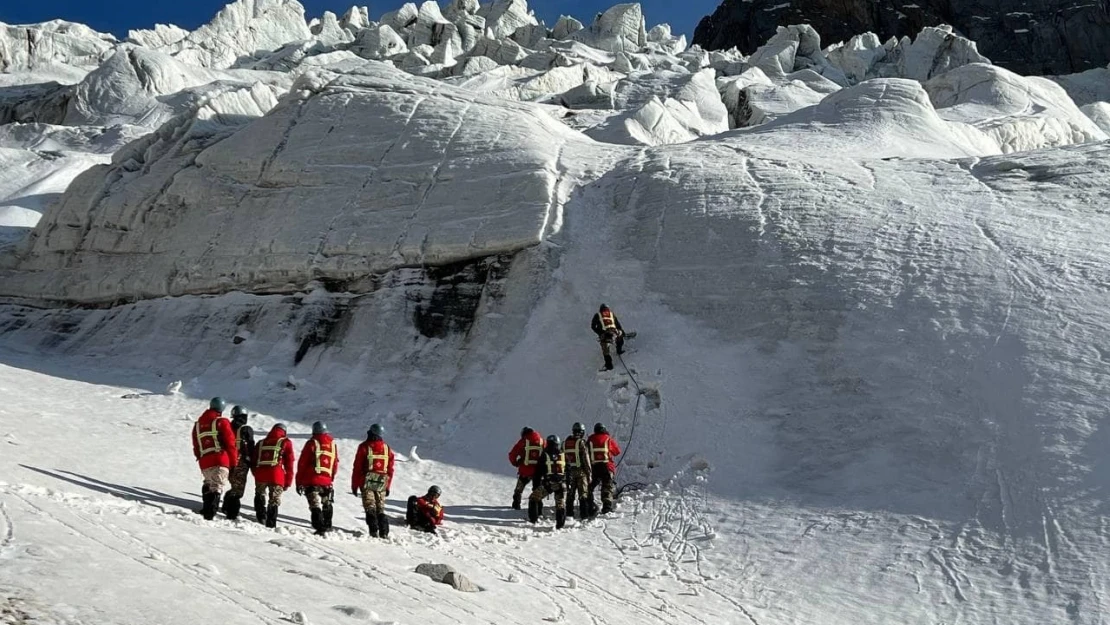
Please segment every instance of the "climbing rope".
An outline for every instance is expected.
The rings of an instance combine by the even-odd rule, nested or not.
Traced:
[[[619,458],[616,464],[616,469],[620,467],[623,461],[629,454],[629,450],[631,449],[639,416],[638,411],[643,392],[639,384],[623,359],[622,355],[618,352],[618,358],[637,391],[637,395],[633,410],[632,423],[624,452]]]
[[[614,498],[619,500],[625,492],[633,492],[645,489],[648,485],[642,482],[630,482],[619,487],[616,491]]]

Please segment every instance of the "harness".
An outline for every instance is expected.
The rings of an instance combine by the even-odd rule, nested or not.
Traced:
[[[258,465],[262,467],[276,467],[280,463],[283,447],[287,437],[282,437],[276,441],[274,445],[262,445],[260,448]],[[271,456],[267,457],[268,452]]]
[[[375,453],[372,445],[368,446],[368,451],[367,455],[369,472],[383,475],[387,475],[388,469],[388,462],[390,451],[389,445],[383,443],[383,451],[380,453]],[[375,469],[375,463],[381,462],[380,469]]]
[[[611,311],[607,309],[599,312],[599,315],[603,329],[607,331],[616,329],[615,317]]]
[[[565,471],[565,461],[563,452],[554,456],[546,455],[546,460],[547,476],[562,476]]]
[[[582,459],[580,455],[580,451],[582,439],[575,437],[569,437],[564,443],[564,449],[563,449],[566,465],[574,470],[582,467]]]
[[[320,441],[316,439],[315,452],[315,463],[314,468],[316,474],[330,474],[335,461],[336,455],[334,448],[334,443],[331,443],[327,449],[324,449],[324,444]]]
[[[431,510],[425,510],[425,514],[429,516],[431,521],[432,520],[438,519],[442,510],[442,506],[436,501],[432,501],[427,499],[423,499],[425,507]]]
[[[201,430],[200,422],[198,421],[194,429],[194,435],[197,441],[200,454],[201,456],[223,452],[219,437],[219,433],[216,419],[212,419],[209,430]]]
[[[611,460],[611,456],[607,438],[604,445],[598,445],[593,442],[589,442],[589,450],[592,463],[596,464],[603,463],[609,463]]]
[[[543,444],[535,444],[526,438],[523,451],[524,455],[523,464],[525,466],[532,466],[537,465],[543,452]]]

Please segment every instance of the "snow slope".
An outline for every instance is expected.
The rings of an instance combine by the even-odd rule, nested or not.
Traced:
[[[29,236],[0,255],[0,436],[0,556],[6,610],[49,622],[237,622],[628,623],[1103,623],[1107,610],[1105,360],[1107,263],[1105,199],[1110,178],[1110,143],[1060,88],[991,69],[968,41],[940,28],[889,46],[868,38],[823,50],[812,28],[786,28],[757,55],[707,54],[644,24],[638,8],[620,4],[587,27],[566,18],[548,32],[519,0],[401,8],[372,24],[357,11],[297,27],[297,3],[240,1],[197,35],[166,28],[134,34],[81,83],[116,85],[136,98],[84,98],[107,115],[135,102],[143,111],[99,145],[89,126],[59,126],[53,116],[80,86],[45,88],[21,126],[2,126],[18,157],[63,148],[112,157],[79,175]],[[341,443],[343,486],[355,447],[369,424],[379,421],[402,456],[389,512],[432,482],[444,486],[449,523],[436,539],[396,529],[385,544],[361,538],[359,503],[340,489],[335,537],[309,535],[304,504],[289,492],[281,530],[197,519],[198,476],[185,439],[192,420],[216,393],[255,411],[258,430],[281,419],[301,441],[313,420],[326,419]],[[561,532],[529,527],[507,506],[513,478],[504,456],[522,425],[564,435],[574,420],[607,422],[623,445],[619,514]],[[616,372],[599,374],[600,354],[586,324],[603,300],[637,333]],[[451,563],[483,588],[461,594],[412,572],[428,561]],[[148,70],[103,70],[136,50]],[[135,79],[190,65],[181,82]],[[241,40],[227,24],[277,24]],[[177,606],[199,595],[210,598],[185,617]],[[136,130],[148,133],[121,147],[108,139]],[[51,579],[66,583],[65,598],[46,592]],[[162,394],[177,379],[181,395]]]

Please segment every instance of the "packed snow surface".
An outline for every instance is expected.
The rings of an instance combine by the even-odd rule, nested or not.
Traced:
[[[238,0],[194,32],[162,24],[121,40],[66,21],[0,27],[0,592],[2,621],[50,623],[552,623],[1103,624],[1110,609],[1106,526],[1110,441],[1104,394],[1108,356],[1110,116],[1102,70],[1041,80],[998,69],[947,26],[886,43],[869,33],[825,47],[811,26],[785,27],[753,55],[689,47],[664,24],[648,28],[638,4],[620,4],[590,20],[541,24],[523,0],[408,4],[373,21],[365,6],[312,18],[293,0]],[[286,492],[279,528],[198,517],[200,481],[187,433],[212,395],[249,408],[256,433],[284,421],[299,451],[315,419],[327,421],[341,446],[335,534],[312,536],[304,499]],[[505,456],[523,425],[565,436],[574,421],[606,423],[623,446],[617,513],[555,532],[550,514],[534,528],[508,506],[514,476]],[[395,525],[388,541],[366,538],[360,502],[347,494],[354,448],[376,421],[399,456],[388,510]],[[588,319],[606,301],[635,335],[614,372],[604,372]],[[405,497],[441,485],[448,522],[434,538],[399,526]],[[415,572],[421,564],[448,564],[479,590],[463,593]]]

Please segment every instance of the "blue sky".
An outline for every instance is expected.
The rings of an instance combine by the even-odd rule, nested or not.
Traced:
[[[57,18],[84,23],[98,30],[125,36],[128,29],[147,28],[156,23],[171,23],[192,29],[207,21],[227,2],[219,0],[0,0],[0,22],[17,24],[39,22]],[[698,21],[717,7],[721,0],[643,0],[642,4],[649,27],[662,22],[670,23],[676,32],[686,33],[690,37]],[[572,15],[588,24],[596,13],[616,4],[618,0],[533,0],[528,4],[550,27],[561,14]],[[309,16],[317,16],[327,9],[341,14],[353,4],[367,5],[366,0],[301,0]],[[391,0],[369,4],[372,19],[403,4],[403,0]]]

